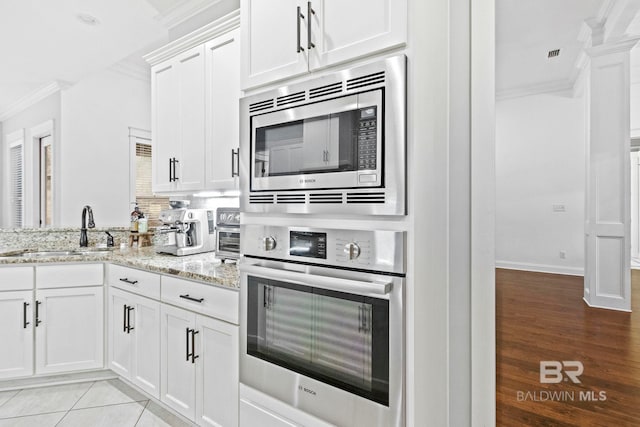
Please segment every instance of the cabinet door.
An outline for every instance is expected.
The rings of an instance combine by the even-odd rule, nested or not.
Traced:
[[[101,368],[104,366],[103,355],[103,287],[88,287],[80,288],[36,290],[37,313],[36,320],[36,374],[50,373]]]
[[[157,65],[152,68],[152,130],[153,146],[152,155],[153,159],[152,182],[152,188],[154,192],[167,192],[175,189],[175,184],[170,179],[173,173],[171,160],[179,155],[177,149],[180,145],[179,122],[178,73],[175,61],[171,60]]]
[[[179,124],[180,154],[177,158],[176,170],[177,186],[180,191],[196,191],[205,189],[205,158],[205,69],[204,44],[191,49],[176,57],[176,65],[178,69],[178,94]]]
[[[111,287],[109,293],[109,317],[108,321],[109,351],[109,366],[112,370],[130,380],[132,376],[133,349],[131,332],[127,327],[127,314],[130,320],[132,315],[128,309],[131,305],[130,298],[130,294]]]
[[[238,341],[238,327],[215,319],[203,316],[197,316],[198,341],[196,340],[196,354],[200,356],[196,361],[196,381],[197,387],[196,424],[206,426],[238,426],[238,393],[239,373],[238,360],[239,356]]]
[[[182,415],[192,420],[195,416],[195,389],[196,369],[195,364],[189,356],[192,346],[190,330],[195,330],[195,314],[181,309],[162,304],[161,309],[161,400]]]
[[[33,374],[33,336],[32,313],[33,291],[18,291],[16,292],[0,292],[0,378],[4,379],[13,377],[28,376]]]
[[[404,44],[407,38],[407,0],[352,0],[348,1],[330,0],[312,0],[310,3],[315,13],[311,15],[311,40],[316,46],[310,50],[309,66],[311,70],[336,64]],[[304,1],[305,9],[308,3]]]
[[[130,298],[133,309],[130,324],[133,341],[132,382],[157,399],[160,398],[160,309],[160,303],[140,296],[131,296]]]
[[[215,190],[238,189],[238,160],[232,152],[239,146],[239,113],[240,79],[239,71],[240,63],[240,30],[236,29],[207,43],[205,47],[207,88],[207,109],[206,180],[207,189]]]
[[[306,38],[306,20],[298,16],[297,10],[299,6],[302,13],[306,15],[306,3],[298,0],[241,0],[242,44],[242,88],[253,87],[307,72],[308,70]],[[298,43],[298,28],[300,37]],[[299,52],[298,45],[302,48]]]

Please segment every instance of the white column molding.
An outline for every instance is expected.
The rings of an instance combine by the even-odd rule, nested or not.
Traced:
[[[590,58],[588,93],[589,118],[588,122],[587,159],[585,242],[585,272],[584,299],[589,306],[627,311],[631,310],[630,263],[630,165],[629,159],[630,145],[630,51],[640,37],[622,39],[595,46],[586,50]]]

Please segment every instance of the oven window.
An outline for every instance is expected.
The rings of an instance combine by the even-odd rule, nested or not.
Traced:
[[[358,109],[263,127],[256,128],[254,138],[254,169],[256,178],[293,175],[353,171],[371,169],[376,170],[377,126],[376,106]]]
[[[387,300],[367,297],[248,276],[248,287],[247,352],[251,355],[388,406],[389,396],[389,306]]]
[[[240,245],[240,237],[238,232],[224,232],[220,231],[218,234],[218,246],[219,250],[229,252],[235,252],[239,253]]]

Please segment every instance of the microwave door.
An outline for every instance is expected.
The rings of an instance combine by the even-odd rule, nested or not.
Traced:
[[[380,90],[287,109],[252,117],[252,136],[251,147],[252,155],[250,185],[251,191],[270,190],[296,190],[310,188],[351,188],[360,186],[363,182],[367,186],[379,186],[381,182],[381,130],[373,137],[374,145],[367,148],[368,152],[362,152],[361,118],[362,110],[373,106],[372,111],[381,112],[382,95]],[[363,174],[374,176],[374,180],[362,180],[358,178]],[[377,153],[378,158],[374,160],[367,158],[367,164],[363,164],[363,156],[371,157]]]

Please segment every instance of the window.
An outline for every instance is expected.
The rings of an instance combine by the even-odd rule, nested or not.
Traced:
[[[53,190],[52,183],[53,177],[52,136],[48,135],[40,139],[40,219],[40,227],[49,227],[53,225]]]
[[[150,133],[138,129],[130,128],[130,139],[132,146],[132,157],[133,157],[131,178],[132,180],[132,191],[135,202],[137,202],[140,209],[149,220],[149,226],[160,225],[158,219],[161,211],[169,208],[169,197],[155,197],[152,191],[152,147],[150,139]]]
[[[22,227],[23,223],[24,206],[23,169],[23,143],[13,144],[10,148],[10,181],[11,191],[10,196],[11,204],[11,226],[17,228]]]
[[[22,227],[24,222],[24,148],[23,131],[6,136],[9,148],[9,222],[11,227],[18,228]]]

